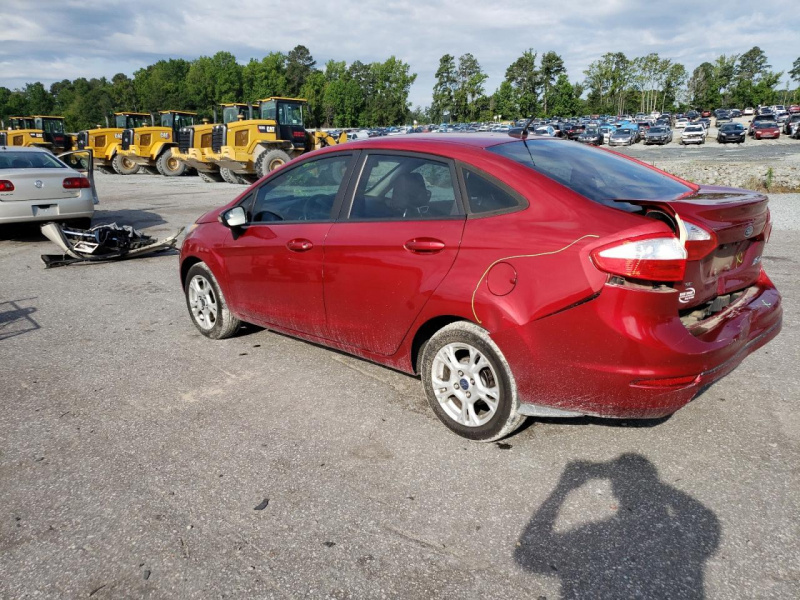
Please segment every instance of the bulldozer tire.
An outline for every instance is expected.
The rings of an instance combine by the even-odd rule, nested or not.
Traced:
[[[237,176],[228,168],[220,168],[220,175],[224,181],[232,184],[236,184],[240,183]]]
[[[119,154],[116,154],[112,160],[112,168],[117,174],[124,175],[129,175],[137,173],[139,170],[139,165]]]
[[[244,174],[234,174],[240,184],[246,185],[250,185],[256,182],[260,178],[256,175]]]
[[[273,149],[262,153],[257,159],[255,165],[255,169],[259,177],[259,178],[270,172],[274,169],[290,161],[291,159],[289,155],[284,151],[279,149]]]
[[[206,172],[198,171],[198,175],[202,180],[207,183],[213,183],[220,182],[224,181],[222,177],[219,172]]]
[[[187,168],[185,163],[178,159],[172,156],[172,149],[170,148],[163,152],[158,158],[156,162],[156,168],[161,175],[171,177],[183,175],[186,171]]]

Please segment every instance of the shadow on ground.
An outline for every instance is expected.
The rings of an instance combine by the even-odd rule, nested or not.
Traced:
[[[720,524],[714,513],[694,498],[660,480],[655,465],[639,454],[625,454],[609,462],[576,461],[567,465],[556,487],[532,517],[519,539],[514,555],[516,562],[528,572],[560,578],[563,599],[676,598],[687,600],[704,598],[704,563],[716,552],[720,537]],[[613,506],[604,508],[616,511],[609,517],[594,521],[592,511],[582,512],[581,524],[564,530],[556,525],[569,493],[597,480],[608,480],[614,495]],[[607,498],[597,498],[596,503],[607,503]]]

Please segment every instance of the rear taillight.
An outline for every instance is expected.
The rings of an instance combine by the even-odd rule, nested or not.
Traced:
[[[75,189],[90,188],[91,184],[88,178],[82,177],[71,177],[63,179],[63,189]]]
[[[649,281],[679,281],[683,279],[686,267],[687,251],[676,237],[650,237],[629,240],[592,251],[592,258],[595,264],[600,270],[627,278]]]
[[[688,221],[684,221],[687,234],[686,246],[687,254],[687,259],[691,261],[702,259],[716,249],[718,245],[718,239],[714,233]]]
[[[0,192],[7,192],[14,191],[15,188],[12,182],[8,180],[0,180]]]

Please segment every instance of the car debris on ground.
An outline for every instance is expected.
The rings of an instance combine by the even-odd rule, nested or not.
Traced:
[[[183,229],[162,240],[148,236],[130,226],[120,226],[115,223],[95,226],[89,229],[81,229],[64,227],[58,223],[50,222],[41,227],[42,234],[64,251],[62,255],[48,254],[40,255],[47,268],[55,267],[84,262],[99,262],[128,259],[160,252],[174,248]]]

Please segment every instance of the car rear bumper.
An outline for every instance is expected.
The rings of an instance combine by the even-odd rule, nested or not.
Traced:
[[[39,221],[44,222],[92,217],[94,213],[94,205],[91,190],[87,189],[78,197],[47,200],[0,202],[0,224],[18,223]]]
[[[614,418],[658,418],[671,414],[689,402],[703,389],[732,371],[748,355],[774,338],[781,329],[782,311],[780,294],[763,271],[750,292],[714,316],[716,326],[696,338],[684,325],[677,314],[665,318],[676,308],[675,291],[658,292],[608,285],[594,299],[554,315],[494,334],[493,338],[503,352],[515,375],[523,413],[537,414],[523,405],[543,406],[571,413]]]

